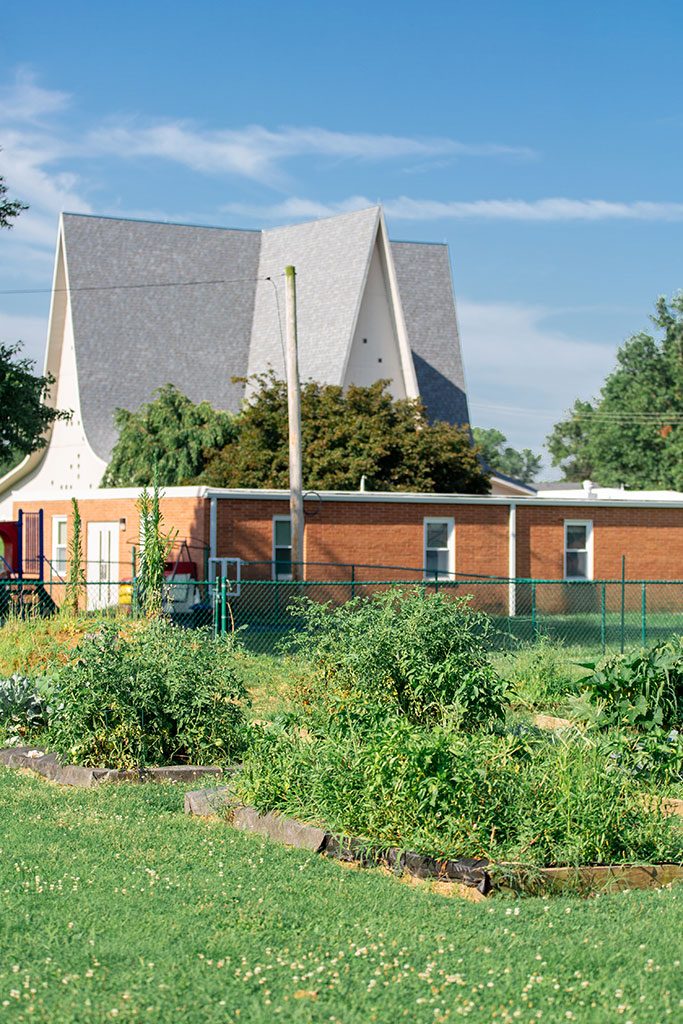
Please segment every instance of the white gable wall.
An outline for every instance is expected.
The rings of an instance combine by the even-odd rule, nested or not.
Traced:
[[[29,499],[33,495],[63,497],[73,493],[93,490],[98,487],[107,464],[95,454],[87,441],[82,423],[73,330],[68,292],[68,280],[60,231],[45,366],[45,372],[53,375],[57,380],[49,399],[49,404],[61,410],[70,410],[73,414],[70,421],[56,421],[51,429],[49,442],[46,448],[34,453],[8,475],[7,482],[11,489],[2,491],[0,503],[0,520],[11,519],[13,504],[19,497]],[[15,475],[17,484],[12,486]]]
[[[406,390],[395,323],[390,304],[388,279],[385,272],[384,257],[377,240],[374,247],[345,374],[344,386],[351,384],[367,387],[383,377],[392,380],[389,389],[394,398],[406,398]]]

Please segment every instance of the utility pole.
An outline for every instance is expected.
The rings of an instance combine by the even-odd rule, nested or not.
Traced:
[[[286,364],[288,403],[290,502],[292,579],[297,580],[303,579],[303,545],[304,525],[303,502],[300,387],[298,364],[297,337],[296,280],[295,267],[288,264],[285,268],[286,296]]]

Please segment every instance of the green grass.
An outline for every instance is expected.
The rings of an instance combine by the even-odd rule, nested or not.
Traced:
[[[114,1021],[197,1024],[282,1021],[357,1024],[403,1020],[416,1024],[469,1017],[472,1022],[526,1020],[653,1024],[681,1019],[680,952],[683,887],[658,892],[606,895],[595,899],[505,900],[471,904],[410,888],[377,873],[348,871],[313,854],[288,850],[223,826],[184,817],[181,791],[171,786],[121,786],[86,792],[62,790],[28,776],[0,768],[0,1020],[84,1024]]]

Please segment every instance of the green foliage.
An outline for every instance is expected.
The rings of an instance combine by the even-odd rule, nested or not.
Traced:
[[[518,450],[507,445],[507,439],[502,432],[494,428],[473,427],[472,431],[474,442],[479,447],[482,457],[490,469],[499,471],[505,474],[527,483],[532,483],[539,473],[542,461],[542,456],[534,454],[529,448]]]
[[[683,728],[683,638],[677,637],[650,648],[608,657],[601,662],[584,684],[586,695],[597,708],[596,725],[613,726],[645,732],[667,732]]]
[[[4,1023],[32,1019],[41,1024],[71,1024],[152,1021],[156,1024],[273,1024],[318,1024],[331,1018],[344,1024],[449,1022],[528,1021],[591,1024],[675,1022],[681,979],[680,956],[683,885],[655,892],[607,893],[595,900],[566,896],[518,901],[496,898],[479,905],[403,885],[375,871],[344,871],[337,863],[230,828],[206,826],[181,814],[182,794],[177,786],[105,786],[89,791],[48,785],[31,775],[0,769],[0,877],[2,928],[0,968]]]
[[[430,723],[448,716],[466,730],[488,727],[503,716],[506,703],[505,687],[490,665],[486,646],[492,630],[488,616],[472,611],[466,599],[453,599],[442,594],[425,594],[418,588],[406,591],[392,590],[366,598],[358,598],[336,607],[305,600],[297,607],[303,622],[291,642],[292,649],[312,663],[315,672],[310,692],[336,716],[398,713],[417,723]]]
[[[683,856],[683,831],[680,822],[665,821],[643,807],[642,796],[633,780],[620,771],[607,772],[601,749],[578,734],[565,741],[544,737],[533,743],[517,737],[420,728],[404,719],[384,719],[370,733],[317,735],[314,741],[293,729],[266,729],[247,752],[238,784],[243,798],[263,810],[274,809],[320,823],[334,831],[364,839],[373,846],[397,846],[442,857],[478,856],[546,865],[600,863],[636,860],[680,860]]]
[[[545,707],[565,702],[578,688],[578,680],[585,675],[585,670],[580,669],[572,660],[566,648],[562,644],[542,636],[536,642],[522,645],[514,653],[505,655],[501,671],[510,683],[517,698],[525,704],[532,706]]]
[[[152,483],[153,468],[156,464],[158,483],[163,486],[182,485],[201,474],[210,455],[230,442],[235,434],[235,420],[228,412],[214,410],[208,402],[194,403],[170,383],[155,391],[155,399],[144,405],[135,413],[119,408],[114,416],[119,435],[102,482],[102,486],[145,486]]]
[[[28,206],[19,200],[11,200],[6,197],[8,193],[8,187],[5,182],[4,176],[0,175],[0,228],[11,229],[13,226],[12,221],[23,211],[28,209]]]
[[[10,739],[19,740],[27,738],[34,732],[44,727],[47,723],[47,706],[44,695],[39,690],[34,681],[15,672],[10,678],[0,679],[0,727]]]
[[[78,613],[81,596],[85,593],[86,580],[83,562],[82,539],[82,523],[77,499],[72,497],[72,513],[71,536],[69,541],[68,560],[68,577],[65,603],[74,615]]]
[[[384,380],[367,387],[350,386],[346,388],[309,382],[301,388],[304,486],[310,489],[357,490],[364,475],[368,489],[440,492],[489,493],[489,483],[465,428],[442,423],[429,424],[420,401],[392,399]],[[269,374],[256,378],[257,389],[238,418],[239,431],[233,440],[209,459],[197,482],[216,486],[243,487],[289,487],[288,414],[286,385]]]
[[[683,292],[667,302],[663,297],[658,300],[652,321],[662,336],[658,338],[644,332],[632,336],[618,351],[616,367],[604,382],[599,397],[592,402],[577,400],[568,418],[555,426],[546,443],[554,464],[561,467],[567,479],[593,478],[604,486],[618,486],[623,483],[632,488],[660,488],[683,489]]]
[[[199,764],[228,763],[243,750],[246,733],[244,710],[247,694],[235,671],[234,642],[227,638],[214,639],[208,630],[188,631],[172,625],[161,618],[137,627],[105,624],[95,633],[83,638],[54,676],[54,709],[49,728],[50,745],[68,761],[89,766],[105,766],[123,769],[143,765],[159,765],[185,762]]]
[[[30,359],[16,358],[22,344],[8,345],[0,344],[0,468],[8,469],[24,456],[44,447],[47,442],[46,432],[55,420],[70,419],[72,413],[53,409],[44,404],[54,383],[52,375],[34,376],[33,371],[34,364]]]
[[[138,576],[136,582],[138,592],[146,617],[151,618],[160,616],[163,611],[165,571],[166,562],[173,548],[177,531],[166,534],[162,531],[163,519],[160,508],[160,494],[155,475],[154,485],[151,495],[145,488],[139,498],[137,504],[140,517],[140,533],[142,540],[142,546]]]

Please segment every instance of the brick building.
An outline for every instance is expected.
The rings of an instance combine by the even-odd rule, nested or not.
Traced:
[[[306,580],[429,580],[491,583],[487,588],[477,588],[479,604],[515,612],[523,599],[523,585],[509,586],[506,581],[511,578],[580,582],[620,578],[623,557],[628,579],[683,580],[683,498],[652,499],[625,493],[620,497],[554,498],[354,492],[324,492],[306,495],[303,575]],[[197,580],[221,570],[217,558],[242,559],[244,579],[288,579],[291,573],[288,493],[283,491],[168,488],[161,500],[165,526],[177,532],[174,559],[191,562]],[[134,552],[141,549],[137,490],[90,491],[79,497],[88,580],[95,582],[103,577],[115,584],[132,576]],[[67,499],[33,498],[14,504],[14,519],[42,511],[45,564],[56,578],[65,574],[67,545],[71,529],[71,505]],[[561,588],[555,588],[559,610],[566,597]]]

